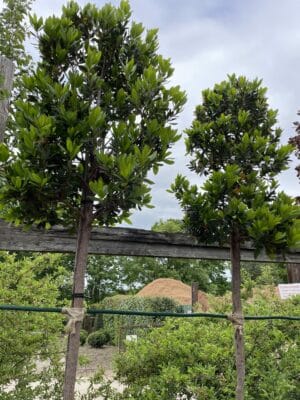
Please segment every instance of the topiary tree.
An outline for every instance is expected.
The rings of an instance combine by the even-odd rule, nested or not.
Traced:
[[[100,329],[88,335],[87,340],[88,344],[92,347],[95,348],[100,348],[109,343],[110,339],[110,336],[108,332],[103,329]]]
[[[150,205],[148,171],[156,171],[165,163],[171,163],[170,146],[180,138],[172,124],[185,102],[185,95],[179,88],[166,85],[173,72],[170,61],[158,54],[157,30],[150,30],[145,33],[142,24],[130,23],[131,11],[127,1],[121,1],[119,8],[106,4],[102,9],[90,4],[81,8],[72,0],[63,9],[61,17],[50,17],[45,20],[32,15],[31,21],[36,33],[40,59],[33,72],[22,79],[28,94],[24,101],[16,101],[17,112],[16,116],[17,126],[15,143],[17,151],[11,149],[10,155],[3,166],[4,180],[1,190],[2,215],[6,220],[26,226],[35,225],[48,228],[55,224],[61,224],[77,231],[77,238],[72,307],[81,308],[83,304],[84,280],[90,233],[93,225],[110,225],[127,220],[132,209]],[[66,365],[64,399],[73,400],[81,322],[76,323],[76,334],[69,336]]]
[[[178,175],[172,189],[185,211],[185,222],[189,230],[202,241],[209,243],[216,242],[229,244],[231,253],[232,277],[233,322],[235,326],[236,361],[237,375],[236,399],[244,399],[245,360],[244,353],[243,315],[240,291],[241,280],[240,271],[240,244],[251,241],[257,254],[264,249],[271,255],[275,256],[279,252],[284,252],[287,247],[295,245],[299,236],[299,209],[291,198],[283,193],[278,193],[275,176],[287,167],[288,160],[292,149],[291,145],[280,146],[281,129],[275,128],[277,112],[269,108],[266,96],[266,88],[261,87],[261,81],[256,79],[252,81],[232,75],[226,80],[214,86],[212,90],[208,89],[203,91],[203,103],[196,108],[195,118],[190,129],[186,131],[187,136],[186,143],[187,151],[193,158],[190,164],[190,170],[208,177],[200,191],[196,185],[190,185],[186,178]]]

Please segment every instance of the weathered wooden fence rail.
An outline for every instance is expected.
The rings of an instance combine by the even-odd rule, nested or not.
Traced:
[[[182,234],[166,233],[159,233],[145,230],[128,228],[98,228],[93,230],[89,248],[89,254],[110,255],[141,256],[219,260],[230,260],[230,255],[229,248],[216,245],[207,245],[199,244],[196,239],[190,236]],[[20,228],[15,228],[0,220],[0,250],[19,251],[48,252],[71,253],[75,252],[76,242],[75,234],[69,233],[67,229],[59,227],[48,230],[31,229],[30,231],[25,231]],[[255,260],[253,249],[246,245],[242,250],[241,256],[243,261],[274,262],[286,262],[300,264],[300,249],[292,250],[287,253],[284,260],[281,255],[271,259],[263,253]]]

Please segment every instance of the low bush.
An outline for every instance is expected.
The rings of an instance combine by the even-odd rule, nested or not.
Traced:
[[[110,339],[109,333],[103,329],[101,329],[92,333],[87,337],[87,341],[90,346],[94,348],[100,348],[109,343]]]
[[[82,329],[80,332],[80,345],[83,346],[86,342],[88,336],[88,332],[86,330]]]
[[[105,298],[101,303],[93,306],[93,308],[97,308],[130,311],[163,312],[182,312],[183,308],[172,299],[164,297],[142,297],[118,295],[111,297]],[[123,339],[126,334],[134,334],[141,333],[141,326],[150,327],[162,323],[165,317],[150,317],[142,316],[120,315],[101,315],[100,317],[96,316],[94,329],[97,329],[99,325],[109,332],[111,342],[116,345],[119,339]]]
[[[188,400],[196,399],[207,400],[232,400],[235,396],[235,370],[233,340],[233,329],[229,321],[203,318],[191,319],[168,319],[163,327],[151,330],[149,334],[135,342],[128,343],[127,350],[119,355],[116,361],[117,377],[126,387],[120,399],[144,400],[155,399],[165,400],[176,399],[178,395]],[[300,399],[300,346],[299,321],[279,320],[255,321],[245,322],[246,368],[246,387],[245,400],[259,400],[274,399],[279,400]],[[245,305],[245,315],[293,315],[300,316],[300,296],[287,301],[281,301],[275,296],[256,293],[255,299],[250,299]],[[225,297],[215,306],[218,312],[229,313],[231,308],[230,302]]]

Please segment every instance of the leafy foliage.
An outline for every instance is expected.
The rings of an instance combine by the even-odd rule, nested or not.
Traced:
[[[83,346],[86,342],[88,336],[88,332],[86,330],[82,329],[81,328],[80,335],[80,345]]]
[[[103,298],[117,294],[134,294],[145,285],[159,278],[171,278],[180,280],[189,285],[193,282],[199,282],[199,289],[207,292],[217,294],[222,294],[229,289],[230,284],[224,270],[226,266],[223,262],[215,262],[203,260],[170,259],[164,258],[134,257],[100,256],[90,256],[88,261],[86,295],[89,303],[96,303],[102,300]]]
[[[28,26],[24,21],[27,15],[29,14],[33,0],[3,0],[4,5],[0,13],[0,54],[10,59],[15,61],[16,65],[19,69],[27,67],[31,59],[31,57],[26,53],[24,45],[25,40],[28,34]]]
[[[18,260],[29,263],[31,264],[33,279],[38,281],[48,277],[51,281],[55,284],[59,294],[58,293],[57,297],[59,304],[65,304],[65,300],[71,297],[72,280],[71,279],[71,269],[68,263],[70,257],[63,254],[53,253],[38,253],[18,252],[15,253],[16,260]]]
[[[1,311],[0,318],[0,385],[1,399],[7,400],[12,399],[35,399],[39,396],[44,399],[60,399],[60,392],[62,371],[61,371],[59,351],[60,347],[58,342],[62,328],[62,317],[56,314],[52,314],[21,312]],[[0,304],[11,304],[37,306],[56,306],[58,294],[57,281],[48,276],[38,279],[34,278],[37,266],[32,266],[32,261],[24,258],[20,260],[14,255],[2,252],[0,256]],[[47,362],[47,368],[39,370],[35,367],[38,360]]]
[[[185,101],[185,94],[177,87],[165,86],[173,72],[170,62],[158,54],[157,30],[150,30],[144,33],[142,24],[130,23],[131,12],[128,3],[122,0],[118,9],[108,4],[99,9],[90,3],[81,9],[73,0],[63,9],[61,17],[50,17],[45,20],[32,15],[31,22],[36,32],[40,57],[40,61],[33,72],[24,77],[22,82],[28,93],[24,101],[16,101],[16,139],[17,153],[11,149],[10,157],[4,164],[4,184],[1,189],[1,202],[6,205],[4,217],[12,222],[28,225],[34,224],[48,227],[54,224],[61,224],[76,227],[79,219],[81,203],[93,203],[93,218],[97,223],[110,225],[127,219],[132,208],[150,204],[149,183],[146,177],[149,170],[156,172],[161,165],[171,162],[169,147],[180,138],[172,126]]]
[[[200,191],[196,185],[190,185],[186,178],[179,175],[171,188],[186,212],[185,221],[190,231],[205,242],[228,242],[234,226],[238,227],[241,241],[251,240],[258,253],[264,248],[270,255],[282,251],[299,243],[299,208],[295,205],[293,200],[283,193],[278,193],[275,175],[287,168],[288,159],[292,149],[292,145],[280,145],[281,130],[274,127],[276,120],[276,111],[269,109],[266,96],[266,88],[262,88],[260,80],[249,81],[245,78],[232,75],[226,80],[214,86],[212,90],[208,89],[203,91],[203,103],[196,108],[195,118],[190,129],[186,131],[187,136],[186,143],[187,151],[193,158],[190,165],[192,171],[209,176]]]
[[[25,95],[25,89],[21,82],[23,74],[27,73],[30,69],[32,59],[30,54],[25,50],[25,39],[29,36],[28,16],[30,12],[32,4],[34,0],[3,0],[3,6],[0,12],[0,55],[12,60],[14,65],[14,71],[13,88],[12,93],[7,93],[7,91],[2,89],[2,81],[3,77],[0,74],[0,99],[12,98],[10,106],[10,112],[6,126],[6,133],[4,137],[5,142],[11,142],[11,146],[14,141],[13,137],[16,129],[14,100],[23,98]],[[9,151],[6,144],[0,143],[0,169],[2,162],[9,160]],[[0,172],[0,180],[2,174]]]
[[[93,308],[108,309],[116,310],[160,312],[166,311],[173,312],[182,312],[182,307],[173,300],[168,298],[160,297],[150,297],[122,296],[107,297],[99,304],[94,305]],[[109,333],[111,341],[115,344],[117,344],[119,339],[123,339],[124,333],[129,334],[135,334],[140,331],[141,327],[148,328],[161,322],[166,318],[162,317],[130,316],[132,315],[98,315],[95,320],[95,324],[96,328],[100,327],[105,329]]]
[[[88,260],[87,277],[87,284],[86,291],[89,302],[96,303],[102,300],[103,298],[117,294],[133,294],[142,287],[156,279],[161,278],[171,278],[180,280],[189,285],[193,282],[198,282],[199,288],[203,291],[220,295],[225,293],[229,288],[229,284],[226,274],[227,263],[217,261],[197,260],[176,259],[141,257],[94,256],[90,256]],[[165,221],[161,220],[153,225],[152,230],[159,232],[179,232],[183,230],[183,224],[181,220],[169,219]]]
[[[294,124],[296,128],[296,136],[290,138],[289,142],[293,145],[295,146],[295,154],[298,159],[300,159],[300,124],[299,122],[295,122]],[[300,179],[300,166],[299,164],[296,168],[297,174],[297,175]],[[300,115],[300,111],[298,111],[298,115]]]
[[[248,262],[246,263],[242,263],[241,267],[242,275],[242,280],[243,286],[251,286],[252,288],[257,287],[262,287],[266,285],[276,286],[281,283],[288,283],[288,279],[286,267],[284,264],[274,263],[262,263]]]
[[[92,333],[87,337],[87,341],[90,346],[94,348],[100,348],[109,343],[110,339],[109,333],[105,330],[103,328]]]
[[[184,232],[184,226],[181,220],[175,219],[169,218],[171,219],[163,220],[161,219],[153,225],[151,229],[156,232],[164,232],[177,233]]]
[[[227,321],[203,319],[192,320],[170,320],[162,327],[151,331],[147,337],[139,339],[136,343],[129,343],[126,352],[120,355],[116,362],[118,379],[127,385],[123,395],[115,395],[119,399],[157,399],[168,400],[174,398],[178,395],[185,395],[186,399],[227,400],[234,398],[234,373],[232,335],[232,328]],[[300,394],[299,377],[299,345],[298,322],[286,321],[248,321],[245,328],[246,340],[247,374],[247,392],[245,396],[245,400],[262,400],[267,398],[279,400],[298,398]],[[266,314],[300,315],[300,307],[299,298],[295,298],[288,301],[281,301],[273,295],[266,296],[262,293],[247,303],[245,309],[248,314]],[[230,301],[224,299],[216,304],[216,312],[230,312]]]

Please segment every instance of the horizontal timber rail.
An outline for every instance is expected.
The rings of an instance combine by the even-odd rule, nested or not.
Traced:
[[[139,229],[117,228],[95,228],[92,233],[89,248],[89,254],[110,255],[139,256],[198,259],[223,260],[230,260],[230,254],[229,247],[221,247],[217,245],[209,245],[198,243],[194,237],[188,235],[176,233],[161,233]],[[34,228],[27,231],[11,226],[0,220],[0,250],[19,251],[46,252],[71,253],[75,253],[76,241],[75,234],[71,234],[67,229],[60,227],[56,227],[49,230],[45,230]],[[300,264],[300,249],[291,250],[286,254],[285,258],[279,255],[271,259],[264,253],[262,253],[255,259],[253,249],[249,246],[244,246],[241,250],[241,261],[273,262],[284,262]]]

